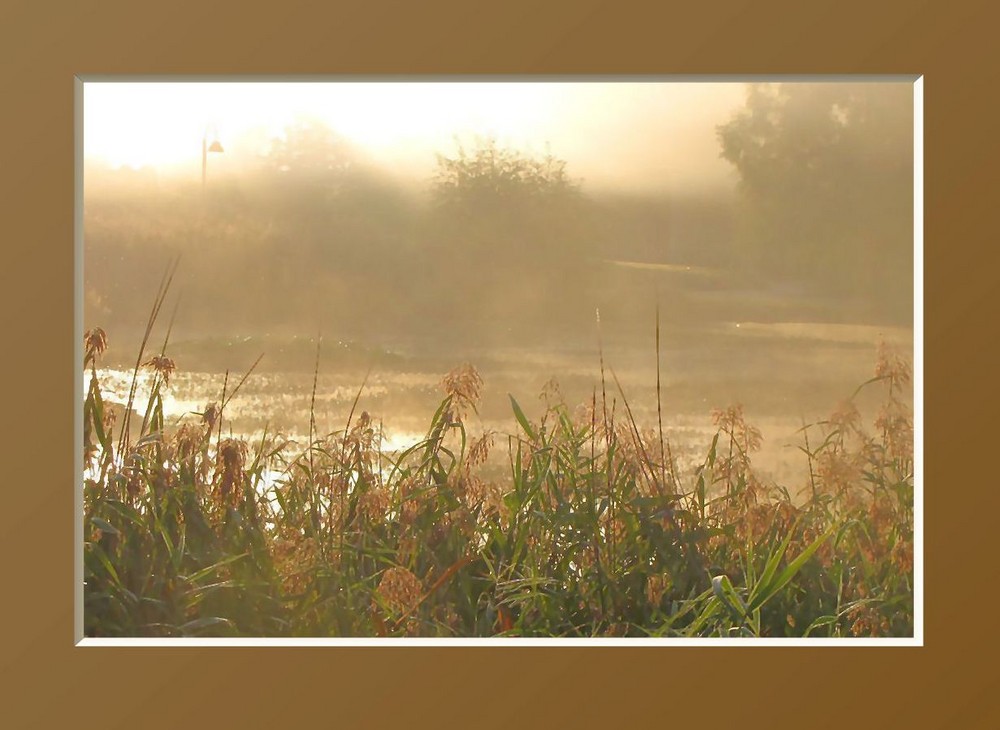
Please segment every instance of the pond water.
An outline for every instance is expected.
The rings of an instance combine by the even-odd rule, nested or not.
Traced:
[[[497,448],[517,429],[507,394],[513,395],[530,419],[541,417],[546,405],[541,395],[551,381],[558,383],[559,395],[571,409],[603,398],[624,418],[623,396],[640,427],[657,426],[657,357],[652,338],[627,340],[603,343],[603,387],[599,346],[470,349],[400,359],[399,363],[375,366],[367,375],[363,368],[325,368],[321,357],[318,372],[253,372],[225,410],[225,431],[256,439],[266,430],[306,443],[312,411],[320,435],[343,430],[356,398],[357,412],[366,411],[382,426],[388,451],[407,447],[422,438],[443,395],[441,379],[451,368],[468,361],[479,369],[484,381],[481,406],[467,423],[473,432],[494,431]],[[741,403],[748,422],[761,430],[765,442],[753,462],[762,474],[794,489],[804,484],[806,462],[800,450],[802,425],[821,420],[872,376],[880,338],[912,362],[913,342],[911,329],[823,323],[723,322],[705,326],[663,344],[660,355],[660,392],[664,429],[684,468],[701,461],[715,431],[711,410]],[[164,411],[170,425],[195,416],[209,403],[221,401],[224,385],[230,394],[242,374],[185,371],[181,360],[164,393]],[[126,369],[103,368],[97,372],[104,399],[119,404],[126,403],[133,373]],[[878,385],[863,390],[857,401],[864,415],[872,415],[880,399]],[[140,370],[135,410],[143,412],[151,381],[151,372]]]

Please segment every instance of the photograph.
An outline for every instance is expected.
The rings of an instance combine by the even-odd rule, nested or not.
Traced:
[[[371,77],[83,78],[77,91],[77,382],[78,602],[84,642],[129,639],[197,643],[204,640],[435,644],[922,644],[922,137],[922,80],[912,76],[714,77]]]

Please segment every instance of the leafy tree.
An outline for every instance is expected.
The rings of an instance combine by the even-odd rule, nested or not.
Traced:
[[[372,163],[363,151],[324,122],[310,117],[301,117],[285,128],[283,135],[272,140],[262,158],[261,192],[267,196],[260,203],[274,218],[273,230],[284,239],[280,244],[301,254],[300,263],[305,269],[303,275],[314,279],[322,274],[337,275],[339,290],[345,289],[344,280],[354,281],[386,268],[384,261],[396,252],[411,223],[411,206],[396,180]],[[361,289],[368,293],[372,287],[366,286]]]
[[[539,158],[514,149],[499,147],[494,139],[480,139],[471,152],[460,144],[454,157],[437,154],[437,169],[432,181],[432,198],[440,227],[446,239],[457,237],[472,254],[502,247],[509,253],[527,253],[541,258],[560,257],[566,253],[581,254],[574,244],[581,239],[580,218],[587,204],[577,183],[568,176],[566,162],[549,153]]]
[[[287,178],[309,180],[313,182],[323,179],[331,180],[344,176],[356,161],[358,155],[347,140],[321,121],[303,116],[287,127],[281,136],[271,140],[269,148],[263,156],[265,167]]]
[[[512,149],[498,147],[494,139],[480,140],[477,147],[470,153],[460,143],[455,158],[437,154],[438,169],[434,178],[434,193],[439,204],[454,208],[489,206],[505,203],[551,202],[556,199],[575,195],[579,188],[567,175],[565,161],[555,158],[550,152],[541,158],[530,157]]]
[[[527,313],[544,310],[551,318],[560,306],[568,310],[578,305],[565,281],[573,281],[581,292],[590,273],[588,258],[593,251],[593,226],[587,224],[593,211],[577,182],[569,176],[566,162],[548,153],[540,157],[498,145],[494,139],[480,139],[471,150],[459,144],[455,155],[438,154],[436,172],[431,181],[431,211],[428,246],[442,279],[438,288],[447,290],[456,304],[448,309],[460,308],[474,318],[487,318],[493,321],[513,317],[525,322]],[[565,293],[557,299],[553,293],[557,289]]]
[[[717,130],[724,158],[738,170],[744,206],[742,248],[736,260],[767,276],[796,281],[832,293],[879,299],[907,312],[912,300],[912,256],[913,146],[912,87],[908,84],[854,83],[797,84],[750,84],[745,107]]]

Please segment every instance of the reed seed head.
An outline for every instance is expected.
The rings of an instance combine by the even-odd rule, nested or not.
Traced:
[[[466,363],[454,369],[445,376],[441,384],[444,392],[456,402],[456,406],[459,412],[468,407],[474,411],[480,400],[483,381],[478,371],[473,365]]]
[[[84,362],[85,366],[91,362],[95,362],[97,358],[105,352],[107,348],[107,336],[105,332],[102,328],[98,327],[89,330],[85,333],[84,338],[85,355]]]
[[[147,360],[143,365],[151,368],[156,372],[163,377],[165,383],[169,383],[169,378],[176,369],[176,365],[173,359],[163,355],[156,355]]]
[[[405,568],[394,566],[384,572],[377,588],[378,595],[393,613],[401,614],[411,608],[420,598],[424,590],[421,582],[412,572]]]

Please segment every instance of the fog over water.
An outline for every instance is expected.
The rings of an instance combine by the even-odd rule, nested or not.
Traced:
[[[764,432],[763,468],[778,479],[797,480],[804,466],[795,445],[802,424],[821,419],[872,375],[880,340],[913,358],[913,112],[911,84],[451,83],[260,84],[86,83],[84,101],[84,326],[105,328],[111,341],[99,376],[108,400],[124,402],[142,332],[165,270],[180,261],[150,346],[158,352],[171,322],[167,353],[177,363],[164,407],[175,420],[216,400],[263,352],[264,358],[229,408],[229,428],[247,435],[277,429],[296,439],[307,433],[311,408],[320,430],[341,430],[363,383],[358,405],[383,423],[390,446],[403,446],[425,430],[442,395],[439,384],[444,373],[467,361],[478,367],[486,384],[475,428],[497,431],[499,441],[515,429],[508,393],[534,418],[545,410],[544,391],[575,409],[605,395],[620,414],[624,399],[644,426],[657,419],[657,362],[664,424],[692,465],[712,438],[711,409],[742,402],[748,420]],[[870,385],[858,398],[864,414],[874,414],[878,395]]]

